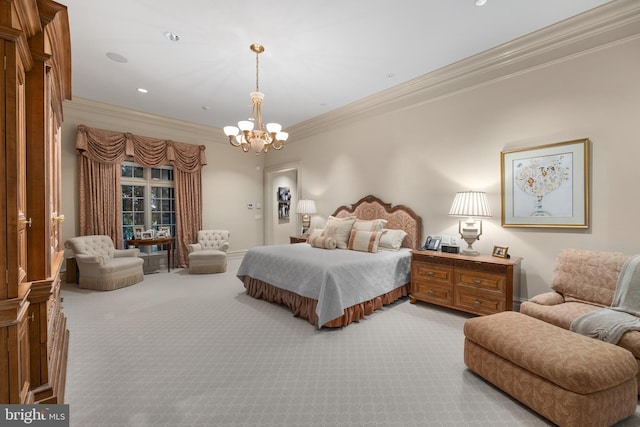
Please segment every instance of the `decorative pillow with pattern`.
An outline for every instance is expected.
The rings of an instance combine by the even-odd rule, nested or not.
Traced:
[[[315,236],[310,237],[308,241],[312,247],[320,248],[325,249],[336,249],[336,240],[330,237],[326,237],[321,235],[313,237]]]
[[[407,234],[404,230],[394,229],[383,229],[383,233],[380,239],[379,248],[381,250],[385,250],[398,251],[401,246],[404,239]]]
[[[337,218],[330,216],[324,229],[323,236],[334,238],[336,241],[337,248],[342,249],[347,249],[352,228],[356,218],[351,217],[345,218]]]
[[[353,225],[353,229],[364,231],[382,231],[384,227],[387,223],[387,220],[382,219],[368,220],[361,220],[357,219]]]
[[[383,233],[379,231],[363,231],[354,229],[351,232],[348,248],[352,250],[375,253],[378,252],[378,248],[380,239]]]

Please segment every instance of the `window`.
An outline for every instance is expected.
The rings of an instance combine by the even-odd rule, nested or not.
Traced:
[[[123,162],[121,166],[122,214],[123,248],[126,240],[133,239],[134,235],[133,231],[134,227],[143,227],[145,231],[151,229],[157,232],[159,228],[169,228],[172,237],[176,235],[174,179],[173,166],[164,166],[156,168],[144,167],[131,162]],[[157,247],[153,246],[151,251],[158,251]]]

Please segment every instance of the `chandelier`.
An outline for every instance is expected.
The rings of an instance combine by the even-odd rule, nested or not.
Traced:
[[[256,53],[256,91],[250,93],[252,109],[251,117],[247,120],[238,121],[238,126],[226,126],[223,128],[225,135],[229,137],[230,144],[235,147],[241,147],[244,152],[248,152],[252,148],[257,156],[262,150],[266,153],[270,147],[276,150],[282,149],[289,133],[281,131],[282,127],[279,123],[263,123],[261,106],[265,95],[259,91],[259,54],[264,52],[264,46],[257,44],[252,44],[249,49]]]

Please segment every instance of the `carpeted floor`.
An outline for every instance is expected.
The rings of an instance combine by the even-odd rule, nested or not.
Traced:
[[[246,296],[241,282],[234,276],[240,260],[230,260],[227,274],[189,275],[185,269],[146,275],[143,283],[111,292],[79,290],[74,284],[63,284],[62,297],[71,335],[65,400],[70,406],[71,427],[287,426],[546,426],[551,424],[466,369],[463,360],[463,324],[468,315],[420,303],[411,305],[406,298],[369,316],[365,320],[337,330],[317,330],[305,320],[292,317],[288,309]],[[640,426],[640,411],[618,426]]]

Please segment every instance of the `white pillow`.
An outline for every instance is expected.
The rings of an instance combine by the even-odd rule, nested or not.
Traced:
[[[375,253],[378,252],[378,249],[380,238],[383,233],[378,231],[363,231],[354,229],[351,232],[349,243],[349,249],[359,251]]]
[[[308,244],[312,239],[320,237],[322,237],[323,233],[324,233],[324,229],[314,229],[309,235],[307,239]]]
[[[407,234],[404,230],[394,229],[383,229],[383,233],[379,243],[379,250],[388,250],[397,251],[401,246],[404,239]]]
[[[351,230],[356,219],[352,217],[344,218],[337,218],[330,216],[325,227],[323,235],[325,237],[330,237],[336,240],[337,249],[347,249],[349,241]]]
[[[357,219],[353,225],[353,229],[365,231],[382,231],[387,222],[388,221],[383,219],[367,220],[361,220]]]

